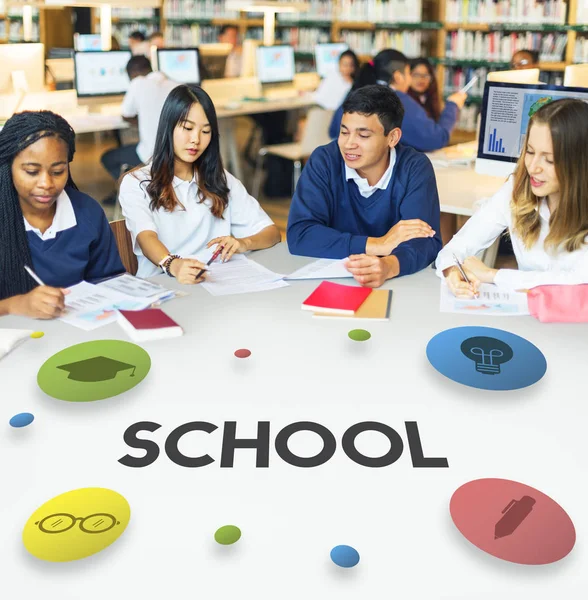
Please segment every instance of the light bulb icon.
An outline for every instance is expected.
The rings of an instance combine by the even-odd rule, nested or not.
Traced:
[[[493,375],[500,374],[501,370],[500,365],[510,361],[513,357],[513,350],[509,345],[502,341],[494,338],[482,336],[469,338],[462,342],[460,349],[463,354],[469,359],[475,362],[475,367],[477,372],[487,375]]]

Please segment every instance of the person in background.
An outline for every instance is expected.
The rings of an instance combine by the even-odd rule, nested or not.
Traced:
[[[472,298],[478,291],[480,283],[492,283],[508,289],[529,289],[539,285],[588,284],[588,155],[586,151],[586,139],[588,135],[588,104],[578,99],[567,98],[546,103],[530,119],[523,147],[515,172],[497,193],[482,206],[443,249],[436,259],[437,274],[444,278],[454,295],[460,298]],[[519,269],[495,269],[487,266],[475,256],[489,246],[508,229]],[[463,280],[453,258],[453,254],[461,261],[470,284]]]
[[[239,42],[238,28],[233,25],[223,25],[218,36],[218,42],[231,44],[233,49],[227,57],[224,76],[228,78],[240,77],[242,64],[242,51]]]
[[[128,38],[128,47],[131,52],[133,56],[138,55],[149,55],[149,45],[143,32],[136,30],[131,33]]]
[[[420,58],[411,62],[411,83],[408,94],[422,106],[430,118],[437,122],[439,121],[441,114],[441,105],[437,81],[433,65],[425,58]]]
[[[343,104],[343,116],[338,140],[316,149],[303,170],[291,203],[287,229],[287,243],[292,254],[322,258],[341,259],[349,257],[347,268],[361,285],[379,288],[387,279],[416,272],[431,264],[441,248],[439,229],[440,208],[435,176],[431,162],[425,155],[401,144],[404,109],[397,95],[388,86],[370,85],[351,92]]]
[[[403,124],[403,143],[423,152],[430,152],[444,147],[448,144],[451,133],[457,121],[459,111],[463,106],[467,97],[465,93],[457,92],[448,97],[446,104],[437,123],[432,119],[421,105],[408,94],[411,82],[410,64],[406,56],[397,50],[387,49],[378,53],[373,60],[363,65],[360,70],[354,86],[354,90],[375,83],[393,88],[403,105],[405,113]],[[335,139],[339,134],[343,108],[339,108],[333,116],[329,130],[330,136]]]
[[[536,68],[539,68],[539,53],[534,50],[521,50],[514,53],[511,61],[511,65],[512,69],[516,70]]]
[[[338,65],[338,70],[326,76],[321,82],[314,95],[314,99],[319,106],[328,110],[335,110],[341,105],[351,88],[359,68],[359,61],[355,53],[351,50],[347,50],[340,54]]]
[[[121,49],[120,44],[118,40],[115,35],[112,35],[111,38],[111,50],[119,50]]]
[[[147,277],[157,274],[161,269],[184,285],[203,281],[200,271],[206,268],[202,254],[211,254],[213,250],[222,246],[221,261],[229,260],[233,254],[271,247],[280,241],[280,232],[256,200],[249,195],[241,182],[224,170],[220,153],[218,121],[212,100],[203,89],[195,85],[180,85],[171,92],[165,102],[159,122],[153,159],[149,164],[125,175],[120,187],[120,201],[138,260],[138,277]],[[202,262],[193,256],[202,257]]]
[[[75,152],[75,133],[69,124],[61,117],[49,111],[27,112],[13,114],[0,132],[0,239],[3,247],[0,253],[0,315],[11,314],[43,319],[59,317],[65,309],[66,288],[85,280],[91,282],[124,273],[114,237],[103,210],[95,200],[78,190],[71,177],[69,167]],[[38,285],[24,269],[25,265],[31,268],[44,283]]]
[[[165,41],[163,33],[159,31],[153,31],[148,38],[149,46],[155,46],[160,49],[165,47]]]
[[[131,82],[123,100],[121,111],[123,119],[134,124],[138,121],[139,137],[139,143],[120,147],[107,151],[101,158],[102,164],[116,182],[119,178],[124,164],[129,169],[148,162],[153,153],[160,114],[165,101],[170,91],[176,87],[178,83],[169,79],[162,73],[158,71],[152,71],[151,63],[147,57],[139,55],[131,58],[127,65],[127,72]],[[116,193],[102,201],[106,204],[114,204],[116,200]]]

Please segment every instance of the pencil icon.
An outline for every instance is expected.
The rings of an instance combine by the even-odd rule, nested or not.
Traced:
[[[531,512],[536,501],[533,497],[525,495],[519,500],[511,500],[502,512],[503,516],[495,525],[495,540],[501,538],[511,535],[521,524],[524,520]]]

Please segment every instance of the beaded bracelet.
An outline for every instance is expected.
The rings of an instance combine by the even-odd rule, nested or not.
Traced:
[[[171,263],[176,259],[180,259],[181,257],[180,256],[176,254],[172,254],[166,259],[162,265],[162,267],[166,273],[169,277],[173,277],[173,276],[170,270]]]

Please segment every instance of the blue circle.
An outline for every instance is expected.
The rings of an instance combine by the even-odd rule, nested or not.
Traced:
[[[359,553],[353,547],[346,545],[338,545],[331,550],[330,555],[331,559],[337,566],[345,568],[350,568],[355,566],[359,563],[360,557]]]
[[[9,423],[12,427],[19,428],[27,426],[31,424],[34,420],[34,415],[30,413],[19,413],[10,419]]]
[[[475,388],[491,390],[511,390],[520,389],[534,384],[544,376],[547,368],[547,362],[542,352],[530,342],[519,336],[503,330],[486,327],[467,326],[450,329],[439,333],[430,340],[426,349],[427,358],[435,369],[453,381]]]

